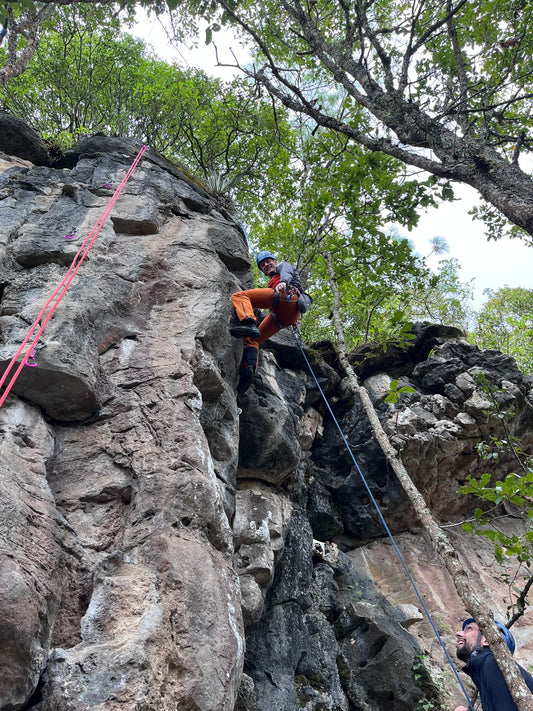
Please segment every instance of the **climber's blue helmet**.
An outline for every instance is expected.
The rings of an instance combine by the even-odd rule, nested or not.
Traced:
[[[495,625],[499,628],[500,632],[512,654],[514,654],[515,648],[516,650],[516,645],[514,637],[510,631],[501,621],[495,620]],[[464,631],[466,625],[471,623],[476,622],[474,618],[470,617],[465,620],[462,625],[462,630]]]
[[[262,261],[268,258],[269,258],[273,259],[277,261],[277,259],[274,254],[273,255],[270,251],[266,250],[267,251],[262,251],[257,254],[256,257],[256,263],[258,267]]]

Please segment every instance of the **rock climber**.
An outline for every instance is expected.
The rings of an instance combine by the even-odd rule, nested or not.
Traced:
[[[241,393],[245,392],[253,381],[258,364],[259,345],[277,333],[281,328],[290,326],[298,322],[301,313],[305,312],[310,304],[310,297],[302,292],[300,276],[294,267],[287,262],[278,263],[277,258],[269,251],[260,251],[256,257],[257,267],[270,279],[266,288],[256,288],[234,293],[231,298],[239,323],[230,329],[230,333],[236,338],[244,338],[243,356],[237,390]],[[253,308],[262,309],[269,309],[269,314],[263,319],[258,328]]]
[[[457,657],[466,663],[462,670],[471,677],[479,692],[483,711],[516,711],[516,706],[512,698],[506,683],[487,641],[473,618],[468,618],[463,622],[461,631],[456,632],[457,644]],[[516,645],[514,637],[507,627],[499,621],[495,621],[510,651],[514,653]],[[517,665],[529,689],[533,692],[533,677],[519,665]],[[468,711],[466,706],[457,706],[454,711]]]

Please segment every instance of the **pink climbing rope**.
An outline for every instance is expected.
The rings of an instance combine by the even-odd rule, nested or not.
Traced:
[[[45,329],[52,315],[62,299],[102,228],[113,207],[147,148],[144,144],[131,165],[128,171],[110,199],[107,205],[99,217],[94,226],[81,245],[64,277],[41,310],[28,332],[17,352],[13,357],[0,380],[0,388],[2,387],[15,363],[31,338],[36,328],[40,327],[13,376],[5,388],[4,392],[0,398],[0,407],[2,406],[28,358],[37,345],[41,335]],[[43,316],[49,306],[59,293],[58,297],[45,319],[40,323]]]

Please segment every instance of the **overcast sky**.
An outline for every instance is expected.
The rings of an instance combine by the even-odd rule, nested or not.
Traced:
[[[413,242],[417,251],[423,256],[431,251],[430,240],[436,236],[444,237],[449,246],[449,252],[441,257],[431,257],[428,264],[433,267],[438,258],[456,258],[461,266],[460,279],[464,282],[474,279],[475,306],[479,306],[484,301],[483,290],[487,288],[495,289],[505,286],[533,289],[533,247],[529,247],[521,240],[488,241],[484,235],[484,228],[481,222],[472,220],[468,212],[480,199],[472,187],[455,184],[454,189],[460,200],[444,204],[421,215],[418,227],[410,233],[399,231]],[[156,53],[166,61],[178,61],[181,66],[194,66],[223,79],[230,78],[230,69],[217,67],[214,46],[205,46],[201,37],[198,48],[192,51],[183,48],[179,51],[171,46],[163,29],[157,18],[149,19],[143,16],[132,33],[152,45]],[[221,32],[214,35],[221,61],[232,62],[228,41]]]
[[[480,200],[477,192],[468,186],[454,184],[454,191],[463,198],[455,203],[445,203],[421,216],[418,227],[410,233],[405,233],[406,237],[413,241],[418,252],[423,255],[427,255],[431,249],[429,241],[433,236],[441,236],[445,238],[451,250],[443,258],[456,258],[461,266],[460,278],[464,283],[475,277],[475,301],[476,307],[484,301],[483,290],[487,288],[497,289],[504,286],[533,288],[533,247],[529,247],[520,239],[488,241],[485,235],[484,226],[480,221],[474,221],[468,212]]]

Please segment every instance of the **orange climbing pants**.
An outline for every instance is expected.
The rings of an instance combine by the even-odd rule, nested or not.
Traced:
[[[267,309],[271,311],[259,325],[260,335],[257,339],[245,338],[243,344],[245,348],[250,346],[258,349],[259,345],[277,333],[281,327],[287,327],[297,322],[301,316],[297,308],[298,295],[296,292],[289,295],[285,298],[281,298],[278,305],[272,309],[275,292],[273,288],[256,288],[234,293],[231,297],[239,321],[248,318],[255,319],[254,308]]]

